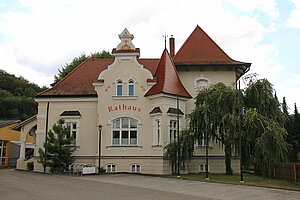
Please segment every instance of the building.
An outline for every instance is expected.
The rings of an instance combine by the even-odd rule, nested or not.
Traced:
[[[126,29],[119,35],[120,43],[112,52],[114,59],[88,59],[75,69],[66,77],[51,88],[37,95],[35,100],[39,103],[36,120],[31,123],[36,123],[37,127],[36,133],[35,166],[35,171],[43,171],[41,165],[37,163],[38,149],[42,147],[45,140],[45,134],[61,117],[71,127],[71,134],[75,137],[74,144],[76,148],[75,154],[77,163],[94,163],[97,167],[100,157],[101,167],[106,168],[107,172],[137,172],[151,174],[167,174],[171,173],[169,161],[163,159],[164,147],[176,138],[177,130],[177,113],[179,113],[179,130],[187,128],[187,120],[185,116],[194,109],[194,98],[198,91],[205,86],[219,82],[229,85],[234,83],[245,73],[249,70],[251,64],[232,60],[198,25],[175,55],[175,39],[170,37],[170,54],[165,48],[160,59],[144,59],[139,57],[141,51],[132,43],[134,36]],[[224,151],[218,144],[210,144],[209,153],[209,168],[211,172],[221,173],[225,172]],[[204,170],[205,151],[200,141],[193,160],[187,163],[183,172],[188,173],[196,173]],[[232,166],[236,172],[239,168],[239,160],[234,156]],[[24,166],[23,162],[21,158],[19,166]],[[177,96],[180,100],[177,108]]]
[[[0,167],[14,167],[16,166],[16,162],[19,157],[20,149],[20,131],[12,130],[11,128],[19,124],[21,120],[0,120]],[[27,150],[32,147],[33,138],[29,136],[29,137],[26,144]]]

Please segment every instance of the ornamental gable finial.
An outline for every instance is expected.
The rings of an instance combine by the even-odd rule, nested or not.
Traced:
[[[135,46],[132,43],[132,41],[134,37],[134,35],[129,33],[129,32],[126,27],[123,32],[119,35],[120,41],[121,39],[121,43],[117,46],[116,50],[135,50]]]

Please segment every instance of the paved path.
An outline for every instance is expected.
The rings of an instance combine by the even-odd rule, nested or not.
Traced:
[[[210,199],[219,200],[240,200],[244,199],[251,200],[300,200],[300,192],[276,189],[237,185],[215,183],[211,183],[195,181],[184,180],[176,179],[145,176],[126,174],[114,174],[116,175],[94,176],[89,176],[77,177],[80,179],[103,182],[104,183],[110,183],[135,187],[140,188],[149,189],[157,191],[170,192],[180,194],[192,195],[192,196]]]
[[[173,179],[156,177],[125,174],[121,174],[98,176],[97,175],[77,177],[73,176],[62,176],[36,173],[17,171],[10,169],[0,169],[0,200],[62,200],[83,200],[81,199],[96,200],[133,200],[137,199],[148,200],[156,199],[169,200],[177,200],[181,199],[194,200],[240,200],[244,199],[274,200],[300,200],[300,192],[274,189],[263,188],[247,186],[239,186],[226,184],[208,183],[192,181]]]

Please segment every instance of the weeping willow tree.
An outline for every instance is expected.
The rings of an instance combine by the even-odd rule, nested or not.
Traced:
[[[238,107],[236,99],[237,91],[230,86],[227,86],[222,83],[218,83],[205,90],[200,91],[196,98],[196,107],[190,115],[190,130],[194,135],[195,140],[200,140],[204,139],[205,135],[206,126],[207,126],[208,136],[209,141],[215,141],[219,143],[224,147],[225,153],[226,174],[231,175],[233,172],[231,165],[231,161],[234,148],[238,141],[237,127],[238,117],[236,112]]]
[[[179,136],[179,142],[178,144],[178,140],[174,141],[169,144],[164,148],[165,150],[164,158],[168,160],[174,174],[177,172],[178,161],[179,162],[179,166],[185,166],[185,162],[191,159],[192,159],[194,150],[194,136],[191,132],[187,130],[182,130]],[[178,158],[178,155],[178,149],[180,149],[180,154]]]
[[[243,125],[245,133],[243,139],[243,163],[247,166],[252,166],[263,175],[267,175],[272,176],[274,163],[279,162],[283,162],[287,160],[289,150],[289,146],[286,141],[287,132],[284,126],[287,119],[286,117],[280,108],[280,104],[277,99],[272,85],[269,81],[265,79],[257,80],[248,84],[244,95],[245,108],[244,123]]]

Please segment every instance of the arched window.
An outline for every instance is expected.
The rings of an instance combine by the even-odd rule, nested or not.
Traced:
[[[117,83],[117,96],[122,96],[123,94],[123,84],[122,80],[118,80]]]
[[[136,146],[137,144],[137,120],[127,117],[121,117],[123,118],[119,118],[113,121],[112,134],[112,145],[115,146]]]
[[[114,164],[107,164],[106,167],[106,172],[108,173],[112,173],[116,172],[116,165]]]
[[[128,95],[130,96],[134,96],[134,81],[133,80],[129,80],[128,85]]]
[[[196,86],[195,84],[196,88],[196,91],[198,91],[208,88],[209,84],[208,80],[206,79],[201,79],[203,78],[196,80]]]
[[[141,166],[138,164],[132,164],[131,167],[131,172],[134,173],[140,173],[141,171]]]

